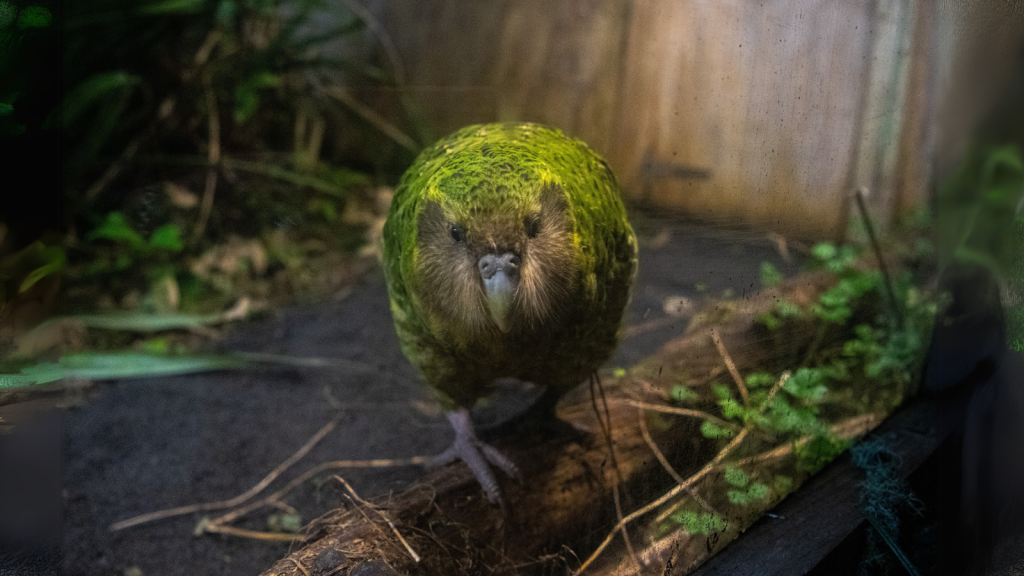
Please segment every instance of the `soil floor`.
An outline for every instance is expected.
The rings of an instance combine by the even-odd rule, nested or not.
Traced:
[[[393,329],[382,274],[375,268],[341,301],[284,310],[233,327],[215,348],[308,357],[342,358],[368,365],[371,369],[273,369],[211,373],[193,376],[99,382],[86,390],[72,407],[40,414],[15,434],[35,441],[34,453],[59,450],[59,506],[47,504],[48,518],[60,518],[60,544],[51,542],[52,555],[37,565],[43,574],[147,576],[196,574],[257,575],[287,553],[290,545],[219,535],[192,536],[203,513],[188,514],[112,532],[110,524],[149,512],[196,503],[226,500],[243,493],[295,452],[324,425],[340,413],[339,426],[269,488],[273,490],[320,462],[343,459],[399,458],[440,453],[452,439],[451,430],[401,352]],[[626,317],[627,334],[608,366],[630,366],[685,330],[689,318],[665,314],[665,298],[684,296],[696,302],[729,289],[739,298],[759,289],[761,261],[770,261],[788,276],[799,270],[762,234],[647,220],[641,234],[640,272]],[[401,489],[423,474],[418,466],[339,471],[363,498],[370,498]],[[341,505],[344,497],[334,481],[316,485],[310,481],[287,500],[308,521]],[[513,399],[483,406],[473,414],[478,421],[498,420],[519,409]],[[234,525],[264,531],[272,509],[261,509]]]

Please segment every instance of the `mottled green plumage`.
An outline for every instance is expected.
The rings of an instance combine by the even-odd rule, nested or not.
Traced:
[[[384,262],[392,313],[404,352],[448,410],[469,405],[489,392],[489,384],[498,377],[512,376],[552,388],[560,394],[583,381],[608,358],[615,346],[637,261],[637,244],[609,166],[580,141],[535,123],[471,125],[426,148],[404,175],[396,191],[384,230]],[[475,260],[490,251],[521,255],[521,276],[506,333],[490,319]]]

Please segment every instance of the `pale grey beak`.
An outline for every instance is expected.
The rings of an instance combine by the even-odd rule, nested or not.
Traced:
[[[519,257],[511,253],[499,255],[488,254],[480,258],[478,266],[484,285],[488,308],[492,319],[502,332],[509,332],[511,325],[510,314],[515,293],[517,289],[519,280]]]

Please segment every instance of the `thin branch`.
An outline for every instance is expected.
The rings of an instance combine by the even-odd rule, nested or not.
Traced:
[[[341,417],[336,417],[324,426],[296,452],[272,471],[257,484],[246,492],[230,500],[191,505],[149,513],[115,523],[110,526],[110,531],[116,531],[140,524],[160,519],[201,511],[207,511],[234,507],[250,499],[265,488],[282,473],[304,456],[321,440],[334,429]]]
[[[278,501],[284,496],[311,478],[327,470],[345,468],[370,468],[415,465],[423,465],[432,458],[425,455],[402,459],[348,460],[331,461],[319,464],[293,480],[280,490],[261,500],[230,512],[210,522],[220,525],[230,522],[254,510]]]
[[[390,519],[371,504],[360,497],[346,480],[338,475],[332,477],[341,482],[352,496],[366,507],[376,512],[389,525],[393,532],[406,549],[416,563],[420,562],[421,558],[413,549],[403,537]]]
[[[639,406],[637,411],[640,430],[643,438],[663,467],[673,478],[679,484],[684,484],[685,480],[676,472],[654,441],[649,431],[643,411]],[[711,512],[715,512],[712,506],[691,488],[687,490],[688,494],[703,507]]]
[[[749,405],[749,394],[743,379],[731,357],[725,348],[716,328],[711,328],[711,334],[712,338],[729,371],[733,378],[740,393],[745,407]]]
[[[712,460],[699,471],[687,479],[684,483],[677,486],[649,504],[621,519],[601,544],[573,575],[576,576],[582,573],[604,550],[618,531],[628,523],[658,507],[687,490],[695,483],[712,471],[726,456],[741,443],[748,433],[746,428],[739,432],[735,438]]]
[[[144,131],[133,139],[129,143],[118,157],[96,181],[85,191],[85,200],[90,203],[114,180],[131,160],[143,144],[155,135],[160,123],[170,117],[176,106],[176,97],[172,95],[166,97],[161,103],[157,110],[157,116]],[[203,65],[208,59],[210,54],[220,39],[220,32],[215,29],[209,32],[206,39],[195,54],[194,61],[197,68]],[[184,84],[189,84],[194,74],[194,69],[186,71],[182,79]]]
[[[867,187],[862,187],[855,192],[856,202],[864,222],[865,228],[879,264],[879,268],[883,276],[885,286],[896,318],[901,328],[905,323],[902,307],[895,294],[892,281],[885,264],[880,246],[876,237],[870,216],[867,211],[864,199],[868,192]]]
[[[693,417],[712,422],[721,427],[728,428],[737,431],[742,427],[703,411],[693,409],[679,408],[657,404],[653,404],[627,399],[616,399],[619,401],[640,409],[660,412],[670,414]]]
[[[822,322],[819,326],[814,338],[808,348],[803,360],[800,365],[800,367],[809,367],[810,363],[817,352],[824,338],[828,325],[828,324]]]
[[[218,171],[216,167],[220,160],[220,125],[218,105],[213,89],[210,76],[206,75],[203,80],[208,116],[208,123],[209,141],[208,160],[211,166],[207,169],[206,181],[198,218],[191,239],[194,244],[203,236],[211,212],[218,179]]]
[[[638,570],[642,570],[642,565],[637,558],[623,520],[623,515],[619,487],[623,484],[623,480],[615,453],[611,429],[612,425],[607,403],[598,375],[595,371],[590,378],[590,394],[593,410],[604,435],[609,450],[612,466],[616,476],[616,481],[613,487],[613,498],[620,530],[627,549]],[[595,385],[600,392],[604,407],[605,419],[603,419],[597,405],[595,390]]]
[[[760,410],[761,413],[764,413],[771,401],[789,378],[791,375],[791,371],[784,371],[777,382],[774,384]]]
[[[139,149],[143,141],[149,138],[150,134],[144,134],[137,137],[130,142],[118,157],[107,169],[88,189],[85,194],[85,198],[87,202],[92,202],[109,183],[115,179]]]
[[[830,427],[830,429],[839,439],[848,440],[865,434],[879,423],[880,416],[872,413],[868,413],[845,420]],[[793,441],[782,444],[770,450],[735,461],[733,465],[737,467],[761,462],[790,454],[797,448],[812,440],[812,436],[805,436]]]
[[[265,541],[280,542],[293,542],[304,538],[300,535],[292,535],[280,533],[264,532],[243,529],[230,526],[216,525],[211,523],[204,527],[204,531],[248,538]]]
[[[370,11],[354,0],[342,0],[345,5],[358,17],[366,23],[369,29],[379,40],[390,63],[394,76],[394,84],[401,103],[407,115],[411,118],[416,118],[416,103],[408,94],[406,72],[397,48],[381,22]],[[409,140],[417,148],[412,152],[417,153],[422,147],[410,138]]]
[[[401,146],[414,153],[418,153],[421,149],[414,139],[410,137],[389,121],[371,108],[361,103],[344,88],[340,86],[330,86],[322,89],[326,94],[338,100],[380,131],[392,139]]]
[[[288,556],[286,559],[291,560],[296,567],[298,567],[301,572],[303,572],[304,576],[310,576],[309,571],[297,560]]]
[[[370,31],[375,35],[381,43],[389,60],[399,89],[403,88],[406,81],[405,70],[400,57],[396,46],[391,39],[389,35],[380,22],[370,11],[354,0],[342,0],[342,3],[358,17],[366,23]]]

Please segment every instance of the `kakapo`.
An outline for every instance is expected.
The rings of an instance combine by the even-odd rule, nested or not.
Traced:
[[[477,438],[468,413],[475,401],[489,393],[492,381],[508,376],[547,387],[543,401],[551,403],[594,373],[615,349],[637,262],[637,244],[614,177],[606,162],[581,141],[533,123],[497,123],[464,127],[423,151],[403,176],[395,192],[383,233],[383,257],[391,311],[404,353],[436,395],[457,435],[453,445],[432,462],[437,465],[461,459],[469,466],[491,502],[500,502],[500,490],[488,463],[513,476],[518,474],[514,462]]]

